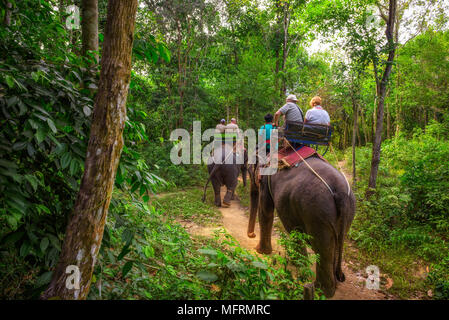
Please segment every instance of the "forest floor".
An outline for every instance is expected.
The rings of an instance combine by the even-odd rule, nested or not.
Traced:
[[[196,187],[159,194],[156,196],[162,204],[163,209],[174,214],[178,222],[193,236],[213,238],[216,230],[224,230],[234,238],[240,246],[259,256],[255,250],[258,240],[258,228],[256,228],[256,238],[247,238],[247,228],[249,216],[248,208],[249,202],[248,185],[245,189],[240,180],[235,199],[231,201],[231,206],[227,208],[214,208],[212,202],[205,204],[201,202],[202,189]],[[392,275],[380,272],[380,290],[371,290],[366,288],[367,275],[365,269],[372,264],[370,257],[357,248],[356,244],[347,239],[345,243],[343,263],[342,267],[346,277],[346,281],[342,283],[338,282],[336,293],[332,299],[337,300],[390,300],[401,299],[389,288],[395,288]],[[272,236],[273,254],[285,255],[284,249],[278,242],[280,235],[284,232],[282,224],[276,214]],[[342,170],[350,183],[352,182],[352,173],[348,170],[346,161],[338,161],[337,167]],[[422,299],[422,296],[409,292],[401,298],[415,299]],[[208,193],[208,199],[212,201],[213,193],[210,187]],[[226,189],[222,187],[222,199]],[[311,269],[315,271],[315,264]]]
[[[227,208],[219,208],[222,215],[222,221],[221,226],[209,227],[211,226],[200,226],[192,222],[185,221],[181,223],[191,235],[208,236],[213,236],[215,230],[223,228],[238,241],[239,245],[257,255],[255,248],[258,242],[258,235],[254,238],[248,238],[246,233],[248,222],[248,216],[245,211],[245,208],[240,205],[240,201],[236,198],[236,200],[231,201],[231,206]],[[351,261],[344,262],[342,267],[346,277],[346,281],[337,285],[337,291],[332,300],[380,300],[391,299],[391,297],[387,296],[380,291],[367,289],[365,287],[366,278],[364,275],[364,268]],[[272,236],[273,254],[285,255],[282,248],[278,243],[280,230],[279,227],[275,227]],[[345,251],[350,250],[357,250],[349,244],[351,243],[346,243]],[[274,225],[279,226],[279,220],[276,215]],[[222,197],[225,191],[223,187]]]
[[[345,242],[345,256],[350,258],[343,262],[342,267],[346,277],[346,281],[342,283],[338,283],[336,293],[331,300],[384,300],[395,299],[395,297],[385,292],[392,284],[391,278],[384,274],[381,274],[381,287],[384,283],[382,290],[371,290],[366,288],[366,277],[365,268],[368,266],[363,266],[356,260],[358,255],[357,249],[348,241]],[[241,247],[246,249],[257,255],[255,248],[258,242],[258,235],[254,238],[247,238],[248,215],[247,210],[241,203],[237,193],[235,199],[231,201],[230,207],[224,208],[219,208],[222,217],[218,224],[213,226],[207,225],[200,225],[192,221],[185,220],[179,221],[184,228],[192,235],[197,236],[213,237],[215,230],[223,228],[238,241]],[[282,225],[277,216],[275,216],[274,227],[272,238],[273,254],[285,255],[283,248],[278,243],[282,229]],[[352,175],[344,169],[343,170],[350,183],[352,179]],[[338,163],[341,168],[345,168],[346,163],[342,161]],[[223,198],[225,191],[224,186],[221,191]],[[315,264],[312,269],[315,271]]]

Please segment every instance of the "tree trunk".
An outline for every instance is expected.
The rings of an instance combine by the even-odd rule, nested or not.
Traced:
[[[8,1],[9,2],[6,2],[5,14],[4,19],[4,24],[5,26],[9,26],[11,25],[12,7],[12,3]]]
[[[352,102],[353,104],[353,125],[352,146],[352,159],[353,179],[353,189],[356,184],[356,137],[358,130],[358,110],[356,102],[355,103],[354,98]]]
[[[379,86],[378,97],[377,120],[375,137],[373,143],[371,167],[369,182],[368,187],[372,189],[368,189],[367,195],[370,195],[375,188],[380,160],[381,142],[383,128],[384,108],[384,102],[389,79],[390,76],[395,55],[395,48],[396,44],[394,43],[393,34],[395,18],[396,14],[397,0],[389,0],[389,14],[386,32],[386,36],[389,48],[389,53],[383,76]]]
[[[387,115],[386,119],[387,133],[387,139],[390,139],[391,135],[390,124],[391,126],[390,119],[390,115],[389,104],[386,104],[386,111]]]
[[[178,61],[178,83],[179,105],[179,113],[178,124],[177,122],[178,127],[182,127],[183,125],[183,100],[184,95],[183,84],[183,80],[182,78],[184,73],[183,70],[181,53],[182,41],[182,37],[181,24],[179,20],[177,22],[177,43],[178,49],[177,47]]]
[[[396,124],[395,132],[395,136],[397,136],[399,132],[400,128],[400,123],[401,105],[399,96],[400,88],[400,68],[399,63],[396,68],[397,68],[397,74],[396,93],[396,111],[395,126]]]
[[[280,96],[281,98],[285,98],[286,92],[286,86],[285,69],[287,57],[288,34],[288,30],[290,22],[290,16],[289,3],[290,2],[286,1],[283,6],[283,11],[284,15],[283,20],[283,56],[281,68],[282,72],[282,78]]]
[[[53,273],[52,281],[42,296],[43,300],[58,296],[61,299],[85,299],[88,294],[92,275],[97,255],[102,241],[103,233],[115,179],[117,166],[119,162],[123,144],[123,139],[122,135],[125,124],[126,112],[126,103],[130,79],[131,61],[131,55],[135,18],[137,7],[137,0],[109,0],[108,11],[101,67],[99,86],[94,109],[83,178],[70,220],[67,226],[64,242],[57,267]],[[68,266],[76,266],[80,273],[79,284],[78,288],[66,285],[70,277],[66,274]]]
[[[83,56],[88,57],[88,52],[93,50],[94,59],[96,64],[98,64],[98,50],[99,46],[98,41],[98,0],[82,0],[81,17],[82,15],[82,52]]]
[[[360,119],[362,126],[364,137],[364,144],[366,145],[368,143],[369,139],[368,133],[367,132],[365,120],[364,115],[364,113],[362,109],[360,109]]]
[[[378,99],[377,94],[378,96],[377,90],[376,88],[376,95],[374,103],[374,108],[372,116],[372,120],[371,135],[371,142],[375,143],[374,142],[375,131],[376,125],[376,117],[377,107]]]

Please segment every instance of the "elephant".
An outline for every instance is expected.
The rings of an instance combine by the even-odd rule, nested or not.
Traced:
[[[211,181],[213,186],[215,199],[214,200],[214,204],[220,208],[222,205],[220,191],[221,186],[226,185],[227,191],[223,200],[223,206],[228,207],[230,206],[230,202],[234,197],[234,193],[238,183],[238,177],[240,172],[242,173],[243,185],[246,186],[247,174],[247,166],[248,158],[246,149],[244,149],[239,153],[235,152],[234,148],[224,143],[221,147],[215,148],[211,156],[208,160],[207,165],[209,176],[204,188],[204,192],[202,200],[204,203],[206,195],[206,192],[209,181]]]
[[[250,182],[250,215],[247,233],[248,237],[252,238],[256,236],[254,232],[257,213],[260,227],[260,238],[256,249],[258,253],[268,254],[272,253],[271,236],[275,209],[286,231],[290,232],[296,230],[311,236],[310,244],[315,253],[319,254],[319,260],[317,264],[315,285],[321,288],[326,297],[333,297],[337,284],[336,280],[343,283],[345,276],[341,269],[344,239],[349,229],[355,215],[355,198],[347,180],[338,170],[328,163],[317,157],[313,156],[305,160],[326,182],[330,189],[313,172],[305,163],[301,162],[298,166],[278,171],[270,176],[262,176],[259,183],[257,164],[249,166]],[[307,255],[306,248],[302,248],[302,254]]]

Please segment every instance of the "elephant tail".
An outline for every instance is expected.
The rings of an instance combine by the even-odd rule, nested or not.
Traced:
[[[218,166],[219,165],[215,164],[211,171],[204,187],[203,195],[202,200],[203,204],[205,202],[206,196],[207,187],[211,179],[211,178],[215,172],[217,170]]]
[[[351,194],[349,195],[345,193],[338,192],[334,194],[334,198],[336,206],[337,214],[337,228],[336,232],[337,240],[336,247],[337,245],[337,251],[335,265],[335,271],[336,279],[341,282],[345,282],[345,276],[342,270],[342,260],[345,234],[352,220],[353,215],[355,210],[355,200]]]

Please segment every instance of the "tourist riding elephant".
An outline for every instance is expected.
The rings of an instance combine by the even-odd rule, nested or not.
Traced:
[[[206,197],[206,190],[209,182],[211,180],[214,191],[215,198],[214,202],[217,207],[222,207],[220,191],[221,186],[226,185],[227,191],[223,200],[223,206],[230,206],[230,202],[234,197],[234,192],[237,186],[239,173],[242,172],[243,181],[243,185],[246,186],[246,177],[248,156],[246,149],[239,153],[235,152],[232,146],[224,144],[224,145],[218,148],[214,149],[212,156],[208,160],[207,168],[208,166],[209,177],[205,185],[202,201],[204,202]]]
[[[254,232],[257,211],[259,215],[260,239],[256,249],[260,253],[270,254],[272,252],[271,235],[275,209],[287,232],[295,230],[312,236],[310,243],[315,253],[319,254],[319,261],[316,268],[316,286],[321,287],[326,297],[332,297],[336,289],[336,280],[342,282],[346,279],[341,268],[344,238],[348,231],[355,214],[355,198],[346,179],[341,173],[328,163],[316,157],[312,157],[305,160],[327,184],[329,189],[304,162],[296,167],[278,171],[272,176],[265,175],[259,180],[256,165],[251,165],[249,169],[251,185],[250,198],[251,202],[250,211],[250,217],[247,234],[251,238],[256,236]],[[302,254],[308,255],[304,247]]]

